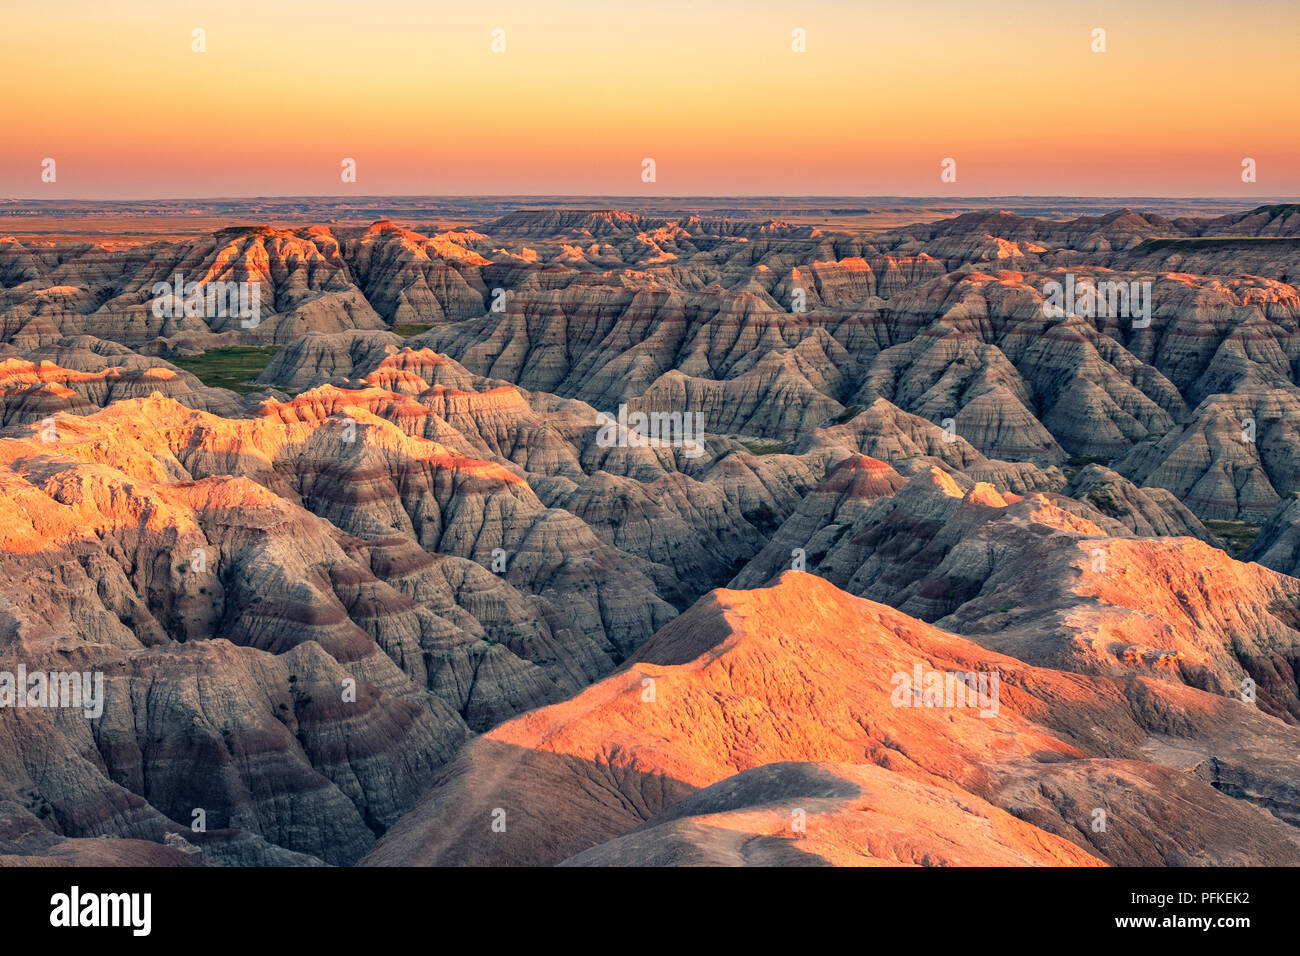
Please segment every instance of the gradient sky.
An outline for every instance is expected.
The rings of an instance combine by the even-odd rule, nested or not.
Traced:
[[[861,195],[1300,196],[1300,87],[1293,47],[1300,30],[1300,2],[1186,0],[1091,2],[908,0],[903,3],[687,0],[443,3],[432,0],[235,0],[207,4],[177,0],[3,0],[0,56],[6,81],[0,115],[0,196],[55,199],[365,194]],[[958,182],[940,182],[940,160],[956,158]],[[357,184],[339,181],[343,157],[357,160]],[[1241,182],[1242,158],[1258,161],[1258,183]],[[40,182],[42,158],[57,160],[57,183]],[[1091,53],[1093,27],[1107,30],[1107,53]],[[791,29],[807,30],[807,53],[791,52]],[[506,29],[506,53],[490,52],[492,28]],[[656,159],[657,182],[641,183],[642,158]],[[206,29],[207,53],[191,52],[191,30]]]

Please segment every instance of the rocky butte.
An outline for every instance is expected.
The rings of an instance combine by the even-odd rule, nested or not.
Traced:
[[[874,229],[771,218],[734,200],[711,209],[508,208],[466,201],[456,229],[436,230],[414,213],[389,221],[229,228],[188,238],[85,241],[0,237],[0,674],[51,675],[38,706],[0,706],[0,863],[7,865],[1300,865],[1300,206],[1281,204],[1185,216],[1166,205],[1034,215],[984,208],[944,217],[923,209]],[[227,309],[154,308],[178,273],[187,286],[258,290],[258,322]],[[1115,307],[1077,308],[1080,287],[1116,292]]]

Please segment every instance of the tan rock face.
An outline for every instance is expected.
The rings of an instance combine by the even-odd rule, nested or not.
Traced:
[[[1275,570],[1300,578],[1300,496],[1294,495],[1281,501],[1275,511],[1261,529],[1260,533],[1245,557]]]
[[[1143,507],[1161,521],[1176,520],[1122,480],[1097,484],[1108,472],[1095,467],[1077,483],[1083,502],[1052,494],[1013,495],[933,467],[890,494],[879,498],[836,496],[831,478],[810,495],[731,585],[756,588],[797,563],[846,589],[951,628],[1032,663],[1086,673],[1149,674],[1241,699],[1243,681],[1252,681],[1261,708],[1291,723],[1300,719],[1300,685],[1296,678],[1300,649],[1300,621],[1291,610],[1300,600],[1300,581],[1255,565],[1243,564],[1199,540],[1175,537],[1133,538]],[[1135,497],[1112,504],[1126,490]]]
[[[1218,544],[1217,540],[1178,498],[1166,489],[1157,487],[1140,488],[1110,469],[1093,463],[1084,468],[1069,482],[1063,493],[1090,505],[1106,516],[1118,520],[1140,537],[1173,536],[1191,536],[1212,544]]]
[[[779,762],[744,771],[697,792],[628,833],[570,857],[561,866],[876,866],[880,865],[925,866],[1098,866],[1103,862],[1065,839],[1053,838],[979,798],[913,780],[873,765]]]
[[[86,336],[78,336],[22,353],[10,348],[13,354],[0,360],[0,419],[6,424],[29,424],[63,412],[79,415],[89,414],[116,401],[145,398],[157,392],[186,406],[229,416],[242,414],[242,404],[226,390],[206,387],[198,379],[160,359],[139,355],[124,346]]]
[[[1152,732],[1172,732],[1160,714],[1164,683],[1138,685],[1035,668],[846,593],[813,576],[790,571],[771,589],[715,592],[660,632],[624,669],[570,700],[509,721],[470,743],[417,806],[382,839],[364,862],[374,865],[593,863],[916,863],[1008,861],[1043,864],[1221,862],[1262,856],[1279,861],[1300,859],[1300,844],[1287,823],[1141,756]],[[899,682],[919,665],[932,671],[999,672],[1001,687],[997,717],[982,717],[975,708],[897,706]],[[1091,831],[1094,807],[1130,826],[1170,812],[1180,817],[1176,835],[1160,832],[1117,846]],[[1222,698],[1182,689],[1166,705],[1223,719]],[[1269,737],[1274,721],[1242,708],[1233,717],[1238,731],[1254,741]],[[1048,830],[1022,825],[1028,797],[1016,787],[1024,776],[1047,784],[1034,796]],[[887,792],[912,806],[875,823],[869,815],[884,808],[870,796]],[[1296,730],[1277,724],[1283,737],[1296,740]],[[791,826],[803,809],[806,832]],[[1126,695],[1145,694],[1140,707]]]
[[[1205,518],[1264,522],[1284,497],[1300,490],[1300,463],[1297,459],[1297,414],[1300,410],[1300,394],[1292,387],[1288,389],[1245,389],[1230,395],[1213,395],[1195,409],[1185,427],[1173,431],[1157,442],[1134,449],[1116,464],[1116,468],[1136,481],[1169,489],[1194,513]]]

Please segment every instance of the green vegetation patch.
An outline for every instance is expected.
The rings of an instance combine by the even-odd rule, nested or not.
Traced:
[[[786,452],[792,443],[788,441],[783,441],[759,439],[743,439],[738,441],[752,454],[757,455],[778,454]]]
[[[835,425],[841,425],[847,423],[865,409],[865,405],[854,404],[849,406],[838,416],[834,419]]]
[[[1108,466],[1111,460],[1109,457],[1101,456],[1073,455],[1066,462],[1067,467],[1073,467],[1081,469],[1092,464],[1096,464]]]
[[[1108,517],[1118,518],[1128,510],[1121,502],[1117,501],[1111,488],[1107,487],[1095,489],[1084,496],[1085,501],[1091,504]]]
[[[248,346],[236,346],[213,349],[196,356],[179,356],[169,359],[172,364],[198,377],[205,385],[227,389],[245,395],[265,387],[254,384],[253,380],[259,376],[281,346],[252,347]]]
[[[426,324],[401,324],[393,327],[393,331],[404,338],[410,338],[428,331],[433,326]]]
[[[1076,455],[1069,457],[1062,469],[1068,481],[1072,479],[1081,471],[1089,465],[1096,464],[1109,467],[1111,459],[1103,456],[1096,456]]]
[[[1206,520],[1202,522],[1206,529],[1223,540],[1231,554],[1239,556],[1249,549],[1259,535],[1262,525],[1236,521]]]

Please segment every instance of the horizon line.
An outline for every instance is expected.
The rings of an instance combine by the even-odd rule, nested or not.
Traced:
[[[652,201],[677,200],[731,200],[762,199],[857,201],[934,201],[938,202],[1015,199],[1057,199],[1090,200],[1115,199],[1241,202],[1256,204],[1300,202],[1300,196],[1268,196],[1255,198],[1226,195],[1146,195],[1115,193],[1097,194],[1044,193],[945,195],[889,195],[749,193],[661,195],[610,193],[378,193],[352,196],[336,194],[307,194],[183,196],[153,196],[122,198],[86,196],[47,198],[24,196],[0,196],[0,203],[47,203],[92,202],[113,203],[296,200],[451,199],[610,199]]]

